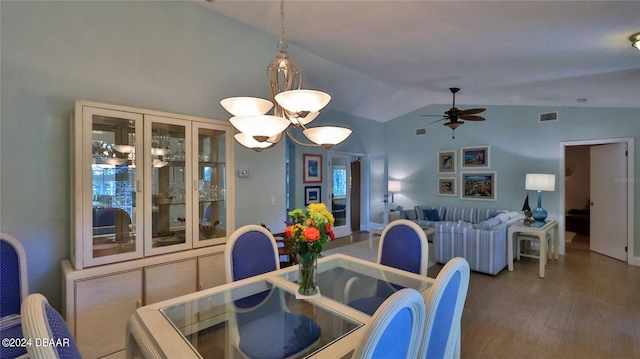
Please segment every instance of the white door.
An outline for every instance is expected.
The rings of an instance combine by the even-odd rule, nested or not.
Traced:
[[[627,262],[626,248],[627,244],[627,203],[628,199],[626,177],[627,179],[627,160],[626,153],[627,143],[616,143],[612,144],[602,145],[590,147],[590,199],[591,203],[590,218],[590,250]]]
[[[367,229],[370,230],[374,228],[384,227],[388,222],[388,216],[389,212],[388,203],[388,185],[387,187],[388,171],[387,158],[384,156],[373,156],[369,158],[368,184],[369,186],[369,209],[367,225]]]
[[[351,235],[350,216],[350,180],[351,176],[350,169],[350,155],[345,155],[328,153],[328,160],[329,175],[328,184],[328,200],[329,209],[334,216],[335,222],[333,230],[336,237],[341,237]]]

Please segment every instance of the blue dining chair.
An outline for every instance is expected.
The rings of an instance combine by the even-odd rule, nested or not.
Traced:
[[[24,338],[31,341],[34,344],[27,347],[29,358],[34,359],[55,359],[59,358],[72,359],[82,359],[76,343],[69,329],[61,315],[54,309],[49,304],[46,298],[37,292],[28,296],[22,304],[21,310]],[[46,346],[42,341],[47,340]],[[37,344],[40,340],[40,345]]]
[[[360,342],[354,351],[352,358],[357,359],[371,359],[375,358],[386,359],[413,359],[418,357],[425,326],[426,309],[424,299],[415,289],[406,288],[399,291],[390,296],[375,312],[370,323],[366,324],[364,333]]]
[[[377,262],[384,265],[426,276],[428,265],[428,241],[423,229],[412,221],[402,219],[391,222],[382,232],[378,249],[378,258]],[[396,291],[403,288],[391,285],[383,281],[378,281],[376,285],[375,295],[356,299],[348,303],[348,305],[369,315],[373,315],[377,308],[392,294]]]
[[[0,317],[5,317],[11,315],[19,315],[22,301],[28,296],[28,281],[26,259],[26,254],[22,245],[16,238],[4,233],[0,233]],[[2,359],[19,357],[27,354],[26,348],[22,347],[3,347],[0,351],[0,358]],[[0,331],[0,336],[2,339],[9,338],[23,338],[23,336],[21,324],[17,324]]]
[[[433,285],[428,289],[426,301],[427,318],[425,331],[419,358],[459,358],[461,343],[461,319],[469,285],[470,271],[468,262],[463,258],[458,257],[452,259],[442,268]]]
[[[321,334],[321,327],[311,318],[289,312],[280,289],[271,289],[234,301],[235,314],[230,325],[230,342],[244,357],[259,359],[279,359],[293,357],[310,350],[317,344]],[[257,225],[248,225],[238,229],[229,237],[225,249],[226,281],[231,282],[244,279],[279,269],[280,263],[276,241],[268,229]]]

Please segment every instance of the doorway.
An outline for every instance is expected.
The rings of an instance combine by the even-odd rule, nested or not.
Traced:
[[[346,153],[328,152],[328,167],[328,201],[327,205],[334,216],[335,222],[333,229],[334,233],[337,237],[349,236],[353,232],[361,231],[362,191],[362,167],[360,161],[360,156],[353,154]]]
[[[589,237],[589,249],[596,252],[640,266],[640,260],[634,256],[634,208],[633,204],[634,192],[632,177],[634,172],[634,138],[618,138],[616,139],[606,139],[560,142],[560,159],[561,171],[566,175],[561,177],[561,187],[567,195],[560,198],[560,209],[564,210],[565,216],[560,218],[560,228],[569,231],[587,233]],[[565,253],[565,232],[561,231],[560,246],[560,253]],[[580,163],[588,162],[588,166],[577,166],[574,155],[581,156]],[[616,228],[617,233],[610,232],[611,228]],[[587,200],[580,204],[586,195]],[[576,190],[582,194],[576,195]],[[615,157],[619,161],[612,161]]]

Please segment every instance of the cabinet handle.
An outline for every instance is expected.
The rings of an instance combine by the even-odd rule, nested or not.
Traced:
[[[194,191],[198,191],[199,190],[198,186],[199,188],[198,184],[198,180],[194,179],[193,182]]]
[[[136,181],[136,190],[137,192],[141,192],[141,188],[140,181],[139,179],[137,180]]]
[[[141,300],[137,300],[136,302],[137,308],[140,308],[142,305]]]
[[[202,290],[203,286],[202,283],[198,283],[198,289],[199,291]]]

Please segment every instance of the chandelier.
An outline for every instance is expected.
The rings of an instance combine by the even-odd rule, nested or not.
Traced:
[[[258,152],[271,147],[278,143],[285,133],[295,144],[306,146],[321,146],[328,149],[344,141],[353,131],[347,128],[334,126],[307,127],[318,115],[331,99],[330,95],[321,91],[302,89],[302,76],[297,66],[287,55],[287,44],[284,37],[284,0],[281,0],[281,23],[280,40],[278,44],[279,53],[267,67],[266,74],[274,102],[264,99],[252,97],[237,97],[227,98],[220,101],[221,105],[234,116],[228,121],[240,132],[234,136],[237,142],[246,147]],[[303,142],[295,138],[291,132],[291,128],[302,129],[303,134],[311,143]],[[273,115],[266,114],[273,108]]]

